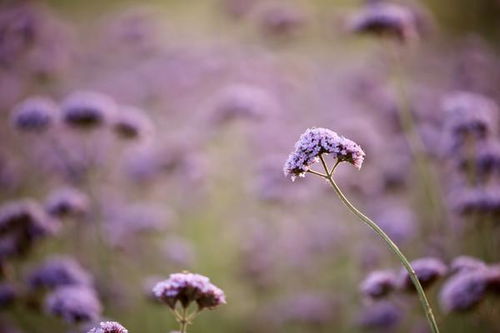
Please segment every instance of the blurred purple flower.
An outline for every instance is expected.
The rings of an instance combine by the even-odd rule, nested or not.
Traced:
[[[178,236],[170,236],[164,240],[164,244],[162,248],[162,252],[167,260],[172,263],[176,265],[184,267],[188,267],[192,265],[195,259],[195,252],[192,244],[186,239],[182,238]]]
[[[291,323],[299,323],[304,324],[319,325],[327,323],[334,318],[336,310],[336,305],[332,298],[326,295],[320,294],[302,292],[288,297],[283,298],[271,305],[271,309],[265,309],[272,316],[272,320],[276,321],[280,324]]]
[[[270,5],[265,8],[262,8],[260,13],[259,22],[264,32],[274,36],[289,36],[297,33],[302,28],[303,28],[306,22],[306,16],[299,8],[281,5]]]
[[[361,312],[358,317],[358,325],[364,328],[375,329],[382,329],[387,330],[393,328],[399,324],[403,316],[402,309],[394,304],[388,301],[379,301],[369,305],[364,309]]]
[[[75,259],[67,256],[54,255],[46,260],[41,264],[30,272],[27,278],[27,282],[30,288],[34,290],[41,288],[54,289],[63,286],[92,286],[92,276],[84,269],[80,265]]]
[[[11,122],[14,128],[24,132],[35,132],[39,133],[47,130],[57,121],[60,115],[60,112],[57,105],[51,99],[46,97],[36,96],[27,99],[15,107],[11,115]]]
[[[101,304],[96,295],[94,290],[83,286],[65,286],[57,289],[47,296],[45,304],[46,311],[50,314],[55,316],[60,317],[69,323],[75,323],[92,321],[97,319],[101,315],[102,309]]]
[[[84,129],[88,129],[103,125],[111,121],[116,113],[117,107],[112,98],[100,93],[88,91],[76,91],[67,96],[63,101],[61,107],[64,122],[71,127]]]
[[[361,293],[365,296],[374,299],[381,298],[385,296],[395,289],[397,285],[397,276],[394,272],[390,271],[374,271],[369,274],[362,282],[360,286]]]
[[[46,210],[50,215],[61,218],[64,217],[71,217],[80,216],[88,212],[90,204],[88,196],[84,193],[74,188],[64,187],[66,188],[60,188],[50,193],[46,200],[46,205],[45,203]]]
[[[7,282],[4,282],[0,283],[0,309],[4,309],[9,307],[15,303],[19,296],[19,292],[13,284]]]
[[[473,271],[480,269],[484,269],[488,266],[483,261],[477,258],[469,256],[459,256],[454,258],[450,264],[450,272],[453,274],[466,272]]]
[[[486,270],[482,269],[472,271],[460,272],[447,280],[440,291],[439,298],[442,309],[446,312],[461,312],[473,309],[476,306],[484,299],[487,285]]]
[[[147,115],[144,111],[134,107],[128,106],[122,106],[117,113],[112,122],[112,127],[114,131],[120,138],[125,139],[137,139],[149,137],[153,131],[153,125],[151,121]]]
[[[398,39],[403,42],[413,40],[419,37],[419,32],[417,26],[417,17],[410,9],[401,5],[387,2],[377,2],[377,3],[366,5],[353,17],[349,23],[349,29],[354,32],[359,33],[364,33],[382,35],[387,35]]]
[[[427,288],[429,287],[440,278],[444,276],[447,272],[447,268],[445,264],[439,259],[430,257],[425,257],[427,258],[422,258],[412,261],[411,264],[423,288]],[[409,291],[416,291],[413,283],[411,280],[407,270],[403,268],[400,273],[398,282],[399,286],[402,290]]]

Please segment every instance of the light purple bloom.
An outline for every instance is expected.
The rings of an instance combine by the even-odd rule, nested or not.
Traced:
[[[46,130],[56,122],[59,116],[59,110],[56,104],[50,99],[46,97],[36,96],[27,99],[15,107],[11,117],[11,122],[14,127],[20,131],[31,132],[42,132]]]
[[[67,187],[58,189],[51,193],[49,195],[46,201],[46,209],[49,214],[56,217],[77,216],[84,214],[88,211],[89,207],[89,199],[86,194],[78,190],[73,188],[68,188]]]
[[[107,322],[100,322],[99,325],[93,328],[89,331],[86,333],[128,333],[127,329],[117,322],[109,321],[105,321]]]
[[[297,176],[304,177],[306,173],[314,163],[318,161],[320,155],[325,154],[330,154],[340,162],[345,161],[353,164],[356,168],[360,169],[364,160],[365,154],[359,145],[352,141],[342,136],[331,130],[323,128],[310,128],[303,133],[295,145],[295,151],[290,154],[284,166],[284,172],[285,176],[290,176],[293,181]]]
[[[102,311],[102,307],[96,295],[94,290],[87,287],[77,286],[66,286],[57,289],[46,297],[45,307],[47,312],[55,316],[60,317],[69,323],[86,322],[96,320],[100,315]]]
[[[441,277],[443,277],[447,272],[447,268],[445,264],[439,259],[430,257],[425,257],[427,258],[422,258],[412,261],[411,264],[416,274],[419,281],[423,288],[426,288],[430,286]],[[409,291],[416,291],[412,281],[406,269],[402,268],[399,277],[399,287],[404,290]]]
[[[381,2],[379,3],[371,4],[364,7],[351,19],[349,27],[351,31],[359,33],[367,33],[393,36],[402,41],[418,38],[417,17],[410,9],[400,5],[391,3]]]
[[[153,130],[153,125],[151,121],[147,115],[144,111],[134,107],[128,106],[122,106],[116,116],[113,120],[112,127],[114,131],[120,138],[127,139],[132,139],[143,138],[148,136],[152,134]]]
[[[439,295],[439,298],[442,309],[446,312],[460,312],[473,309],[476,306],[484,299],[487,287],[487,277],[486,270],[482,269],[471,271],[456,274],[447,281],[442,288]]]
[[[174,274],[171,274],[168,279],[160,282],[152,289],[156,297],[173,309],[175,308],[177,302],[180,302],[183,307],[187,308],[192,302],[196,302],[200,310],[207,308],[211,309],[221,304],[225,304],[226,302],[224,292],[210,282],[209,278],[198,274],[188,273],[178,273]]]
[[[358,322],[361,327],[368,328],[372,328],[387,329],[392,328],[400,322],[402,318],[402,312],[401,308],[388,301],[379,301],[374,303],[363,309],[358,318]]]
[[[108,122],[112,119],[116,112],[117,107],[113,99],[101,93],[86,91],[76,91],[69,95],[62,103],[61,110],[62,108],[63,119],[68,126],[78,128],[87,129],[102,125]]]
[[[64,256],[52,256],[44,261],[44,262],[33,270],[28,276],[28,285],[33,289],[43,288],[54,289],[63,286],[73,285],[86,286],[92,286],[92,278],[88,272],[81,267],[79,263],[70,257]]]
[[[462,273],[468,271],[474,271],[480,269],[485,269],[487,266],[483,261],[477,258],[469,256],[460,256],[453,259],[450,265],[450,269],[451,273]]]
[[[374,271],[369,274],[362,282],[360,286],[361,293],[366,296],[372,298],[380,298],[385,296],[395,289],[397,282],[397,277],[395,273],[391,271]]]

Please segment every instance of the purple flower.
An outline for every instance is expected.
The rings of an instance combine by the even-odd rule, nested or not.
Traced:
[[[445,113],[446,128],[450,137],[450,145],[452,149],[463,145],[467,137],[470,137],[482,140],[486,138],[496,131],[496,125],[498,117],[499,109],[496,103],[491,99],[485,96],[479,94],[463,91],[456,91],[445,96],[442,101],[442,108]]]
[[[212,309],[219,305],[226,303],[224,292],[210,282],[209,278],[198,274],[188,273],[177,273],[175,274],[171,274],[168,279],[160,282],[152,289],[156,297],[173,309],[175,309],[176,303],[180,302],[183,307],[187,308],[192,302],[196,302],[200,310],[207,308]]]
[[[89,207],[89,199],[86,194],[76,189],[72,188],[61,188],[51,193],[50,193],[46,201],[46,209],[49,214],[56,217],[79,216],[84,214],[88,211]]]
[[[76,286],[92,286],[92,278],[89,273],[85,270],[72,258],[64,256],[52,256],[46,260],[29,274],[27,280],[30,288],[35,289],[43,288],[54,289],[63,286],[67,286],[71,285]]]
[[[397,277],[395,273],[391,271],[374,271],[367,276],[362,282],[360,286],[361,293],[365,296],[372,298],[380,298],[385,296],[395,289],[397,282]]]
[[[443,277],[447,272],[447,268],[445,264],[440,260],[435,258],[428,257],[426,258],[422,258],[412,261],[411,264],[423,288],[426,288],[430,286],[441,277]],[[404,290],[409,291],[416,291],[412,281],[406,269],[403,268],[399,275],[399,287]]]
[[[146,137],[150,135],[153,131],[153,125],[151,121],[147,115],[144,111],[134,107],[126,106],[124,107],[120,107],[120,111],[118,112],[116,116],[113,120],[112,127],[114,131],[120,138],[127,139],[136,139]]]
[[[402,317],[402,310],[397,306],[390,302],[386,301],[379,301],[370,305],[361,312],[358,318],[358,322],[361,327],[368,328],[372,328],[389,329],[394,327],[401,321]]]
[[[36,240],[53,234],[58,231],[60,224],[55,220],[46,214],[46,213],[38,203],[32,200],[21,200],[8,202],[0,206],[0,258],[25,254],[33,245]]]
[[[353,164],[356,168],[360,169],[364,160],[365,154],[359,145],[352,141],[342,136],[331,130],[323,128],[310,128],[303,133],[295,145],[295,151],[290,154],[284,166],[284,172],[285,176],[290,176],[293,181],[297,176],[304,177],[306,172],[310,169],[311,165],[318,161],[320,155],[325,154],[330,154],[340,162],[345,161]]]
[[[393,36],[404,42],[413,39],[418,38],[417,17],[410,9],[397,4],[381,2],[372,4],[366,6],[351,19],[349,27],[351,31],[358,33],[365,33],[372,34]]]
[[[459,273],[447,280],[440,291],[439,298],[442,309],[446,312],[461,312],[473,309],[476,306],[484,299],[487,287],[487,279],[486,270],[482,269],[460,273]]]
[[[462,191],[456,194],[453,204],[455,210],[462,215],[479,214],[487,214],[500,212],[500,189],[496,187],[480,187],[478,188],[468,188],[462,189]]]
[[[86,333],[128,333],[128,330],[120,324],[117,322],[108,321],[104,322],[100,322],[99,325],[93,328]]]
[[[218,124],[225,123],[235,119],[251,119],[258,120],[277,109],[277,104],[273,97],[265,90],[257,86],[246,84],[233,84],[225,87],[218,92],[214,98],[213,104],[214,122]]]
[[[11,117],[11,122],[14,128],[18,129],[19,131],[30,132],[35,132],[39,133],[45,131],[57,121],[59,114],[59,110],[56,104],[50,99],[45,97],[35,96],[37,97],[32,97],[24,101],[15,107]]]
[[[86,322],[96,320],[100,315],[102,311],[102,306],[96,295],[94,290],[83,286],[67,286],[58,288],[53,292],[47,296],[45,304],[46,311],[52,315],[59,317],[70,323]]]
[[[68,126],[85,129],[93,128],[104,124],[110,121],[115,114],[117,107],[113,99],[101,93],[86,91],[77,91],[69,95],[62,103],[61,110],[62,108],[63,119]]]
[[[0,284],[0,309],[4,309],[7,308],[13,304],[17,299],[19,295],[18,296],[18,291],[13,284],[12,284],[4,282]]]
[[[450,269],[451,273],[461,273],[470,271],[474,271],[480,269],[484,269],[488,266],[481,260],[470,256],[460,256],[453,259],[450,265]]]

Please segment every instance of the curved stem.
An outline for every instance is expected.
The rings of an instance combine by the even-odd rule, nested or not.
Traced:
[[[180,333],[187,333],[187,328],[189,321],[188,322],[187,309],[185,308],[183,308],[180,320],[179,319],[180,327]]]
[[[438,333],[439,329],[433,314],[432,309],[428,301],[424,291],[417,277],[415,272],[407,258],[403,254],[398,247],[382,229],[373,221],[357,209],[345,196],[333,179],[333,172],[326,177],[329,182],[345,206],[355,215],[366,224],[380,236],[397,256],[400,261],[407,271],[418,293],[420,301],[425,312],[428,321],[433,333]],[[327,173],[328,173],[328,169],[322,156],[321,159]]]

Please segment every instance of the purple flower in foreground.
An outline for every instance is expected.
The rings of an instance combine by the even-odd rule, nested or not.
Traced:
[[[487,288],[487,270],[481,269],[470,272],[459,273],[449,279],[444,285],[439,295],[439,298],[442,309],[446,312],[461,312],[473,309],[476,306],[484,299]]]
[[[86,333],[128,333],[128,330],[120,324],[117,322],[108,321],[104,322],[100,322],[99,325],[93,328]]]
[[[285,176],[290,176],[293,181],[297,176],[304,177],[306,172],[310,169],[311,165],[318,161],[320,154],[330,154],[340,162],[346,161],[352,164],[357,168],[360,169],[364,160],[365,154],[359,145],[352,141],[342,136],[331,130],[324,128],[310,128],[303,133],[295,145],[295,151],[290,154],[284,166],[284,172]]]
[[[395,273],[391,271],[374,271],[367,276],[361,283],[360,287],[362,294],[368,297],[373,298],[380,298],[385,296],[395,289],[397,282],[397,277]]]
[[[101,125],[109,121],[114,116],[117,107],[113,99],[101,93],[85,91],[78,91],[69,95],[62,103],[62,112],[65,123],[69,126],[77,128],[88,129]]]
[[[410,9],[397,4],[380,2],[382,3],[371,4],[366,6],[356,15],[351,19],[349,27],[352,32],[394,36],[404,42],[418,37],[417,17]]]
[[[412,261],[411,264],[423,288],[426,288],[430,286],[441,277],[447,273],[447,267],[441,260],[434,258],[422,258]],[[414,291],[416,290],[412,281],[406,269],[402,269],[399,278],[400,288],[407,291]]]
[[[209,278],[198,274],[188,273],[178,273],[174,274],[171,274],[168,279],[160,282],[152,289],[156,297],[173,309],[175,309],[177,302],[180,302],[183,307],[187,308],[192,302],[196,302],[200,310],[207,308],[212,309],[219,305],[226,303],[224,292],[210,282]]]
[[[49,98],[37,96],[28,99],[16,106],[11,116],[11,122],[14,128],[18,129],[19,131],[40,133],[46,130],[55,123],[59,114],[59,110],[56,104]]]
[[[46,298],[45,307],[47,312],[55,316],[60,317],[69,323],[86,322],[96,320],[100,315],[102,311],[102,307],[96,295],[94,290],[87,287],[77,286],[66,286],[57,289]]]

